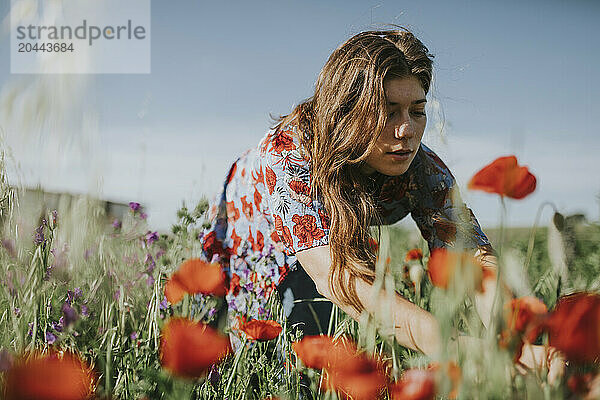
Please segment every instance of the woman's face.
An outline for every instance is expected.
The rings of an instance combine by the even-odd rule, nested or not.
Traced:
[[[377,140],[374,148],[366,159],[366,163],[362,171],[369,175],[376,171],[389,176],[401,175],[407,171],[419,148],[426,124],[425,106],[426,102],[425,93],[418,78],[412,76],[405,78],[392,78],[384,81],[384,88],[387,104],[387,122],[381,135]]]

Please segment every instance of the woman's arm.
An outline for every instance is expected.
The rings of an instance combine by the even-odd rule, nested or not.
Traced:
[[[372,285],[358,278],[356,282],[357,295],[367,312],[379,317],[389,315],[394,327],[394,334],[399,344],[422,352],[430,356],[436,356],[440,348],[440,331],[439,326],[433,315],[395,293],[390,307],[388,294],[384,291],[375,289]],[[351,307],[340,303],[331,293],[328,280],[331,261],[329,245],[302,250],[296,253],[297,258],[316,285],[318,292],[338,306],[355,320],[359,320],[360,314]]]
[[[475,294],[475,307],[485,327],[488,328],[492,315],[492,309],[496,292],[498,275],[497,272],[497,258],[489,252],[480,249],[475,254],[476,258],[480,263],[490,274],[484,277],[482,284],[483,292]]]

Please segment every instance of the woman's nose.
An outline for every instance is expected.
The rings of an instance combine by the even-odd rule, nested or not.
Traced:
[[[397,125],[396,126],[394,130],[394,136],[399,139],[406,138],[410,138],[414,136],[414,129],[410,121],[406,121],[401,124]]]

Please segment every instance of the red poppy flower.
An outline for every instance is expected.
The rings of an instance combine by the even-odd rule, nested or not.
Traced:
[[[560,298],[555,309],[551,314],[545,326],[549,334],[549,344],[564,354],[568,360],[581,363],[593,362],[600,358],[600,295],[589,293],[581,292]]]
[[[415,248],[408,251],[405,258],[405,261],[417,260],[421,260],[423,258],[423,254],[422,250],[418,248]]]
[[[380,366],[373,360],[365,360],[361,366],[361,370],[355,371],[349,371],[342,369],[327,369],[327,374],[323,381],[322,388],[329,390],[334,390],[340,393],[343,399],[360,400],[370,400],[379,398],[379,395],[386,385],[388,381]]]
[[[505,307],[505,317],[508,329],[513,332],[523,334],[527,334],[526,337],[530,343],[535,341],[541,330],[538,323],[548,311],[546,305],[541,301],[535,297],[529,296],[513,299]]]
[[[292,343],[292,347],[306,367],[318,369],[338,370],[356,371],[361,369],[365,359],[358,357],[359,351],[356,346],[352,341],[338,341],[334,342],[332,338],[328,336],[305,336],[301,341]]]
[[[541,332],[541,324],[547,313],[547,308],[544,303],[534,297],[527,296],[519,298],[513,299],[504,306],[504,316],[506,327],[500,334],[499,345],[504,348],[509,348],[515,352],[513,359],[516,363],[521,358],[523,346],[525,342],[531,343],[535,341],[537,337]]]
[[[221,268],[218,264],[210,264],[198,259],[190,259],[181,264],[178,270],[171,277],[167,282],[165,286],[165,295],[171,304],[176,304],[183,299],[185,294],[212,294],[216,296],[224,296],[227,290],[225,283],[225,277]]]
[[[385,386],[387,382],[382,363],[375,360],[360,352],[354,343],[350,341],[340,341],[334,342],[330,336],[306,336],[300,341],[292,344],[293,349],[305,365],[310,368],[322,369],[326,368],[327,376],[323,383],[324,389],[335,390],[346,396],[343,398],[362,399],[374,399]]]
[[[162,331],[161,338],[160,358],[162,366],[173,374],[181,377],[194,378],[203,376],[212,365],[218,362],[231,352],[229,339],[207,325],[182,318],[173,318],[167,322]]]
[[[95,377],[93,371],[81,360],[71,353],[67,353],[62,356],[56,354],[44,355],[31,355],[18,361],[5,374],[5,389],[4,398],[8,400],[22,400],[26,399],[47,400],[81,400],[90,398],[93,394],[95,383]]]
[[[305,336],[301,341],[292,343],[292,347],[294,351],[307,368],[321,369],[326,366],[328,357],[333,351],[334,347],[334,343],[332,338],[328,336]]]
[[[491,193],[494,193],[516,199],[522,199],[534,191],[536,187],[536,177],[530,173],[527,167],[518,165],[517,160],[515,156],[508,156],[499,158],[476,173],[471,179],[468,184],[468,188],[472,190],[480,190]]]
[[[475,258],[466,253],[460,253],[448,250],[444,248],[436,248],[432,252],[428,262],[428,273],[433,284],[438,287],[446,289],[449,285],[455,274],[460,274],[461,279],[472,278],[476,288],[482,290],[481,286],[482,274],[482,267]]]
[[[253,340],[264,341],[271,340],[275,338],[280,334],[282,330],[282,326],[275,321],[269,320],[251,320],[240,325],[240,330],[246,333],[248,337]]]
[[[430,370],[414,369],[409,369],[404,372],[400,381],[390,387],[390,395],[393,400],[430,400],[435,398],[435,376],[434,372]]]

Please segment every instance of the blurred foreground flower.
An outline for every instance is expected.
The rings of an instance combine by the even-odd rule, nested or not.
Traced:
[[[594,362],[600,358],[600,295],[591,293],[579,292],[560,298],[544,327],[549,331],[549,344],[564,354],[568,360],[579,363]]]
[[[323,383],[324,388],[341,392],[346,396],[356,400],[377,398],[380,393],[387,383],[387,379],[383,364],[369,357],[358,349],[353,342],[334,341],[330,336],[306,336],[301,341],[293,343],[292,346],[297,355],[308,368],[326,369],[327,376]]]
[[[428,273],[433,285],[445,289],[449,287],[455,275],[459,276],[462,282],[467,282],[471,279],[474,286],[477,290],[482,291],[483,269],[482,265],[472,256],[466,253],[460,253],[442,248],[436,248],[432,252],[428,262]]]
[[[515,362],[521,358],[524,343],[533,343],[541,332],[541,325],[548,311],[546,305],[541,301],[535,297],[529,296],[522,297],[513,299],[504,306],[504,315],[505,329],[501,332],[499,343],[501,347],[511,349],[515,353],[514,358]]]
[[[95,383],[95,378],[92,370],[75,355],[67,353],[62,356],[56,354],[44,355],[32,355],[28,358],[24,358],[16,362],[12,368],[5,375],[5,400],[28,400],[32,399],[41,400],[78,400],[89,399],[93,394]]]
[[[390,387],[390,397],[394,400],[429,400],[435,398],[435,376],[434,372],[430,370],[414,369],[409,369],[404,372],[400,381],[399,381]]]
[[[275,338],[280,334],[282,330],[282,326],[275,321],[269,320],[252,320],[247,322],[242,322],[240,325],[240,330],[246,333],[249,338],[253,340],[264,341],[271,340]]]
[[[207,325],[182,318],[173,318],[164,326],[161,336],[161,346],[160,357],[162,366],[176,376],[191,378],[204,376],[210,367],[221,360],[231,352],[229,339]]]
[[[507,327],[510,331],[525,335],[526,339],[530,342],[534,342],[541,330],[539,323],[543,317],[547,314],[547,307],[542,301],[535,297],[529,296],[512,299],[510,303],[505,306],[505,315]]]
[[[484,167],[474,175],[468,183],[468,188],[472,190],[480,190],[491,193],[494,193],[516,199],[521,199],[532,193],[536,187],[536,177],[530,173],[527,167],[523,166],[519,166],[515,156],[499,157],[490,164]]]
[[[191,295],[196,294],[212,294],[218,296],[222,296],[226,294],[225,278],[221,267],[217,264],[209,264],[199,259],[191,259],[182,263],[178,270],[171,277],[167,282],[165,286],[165,295],[168,301],[172,304],[176,304],[181,301],[186,293]]]

